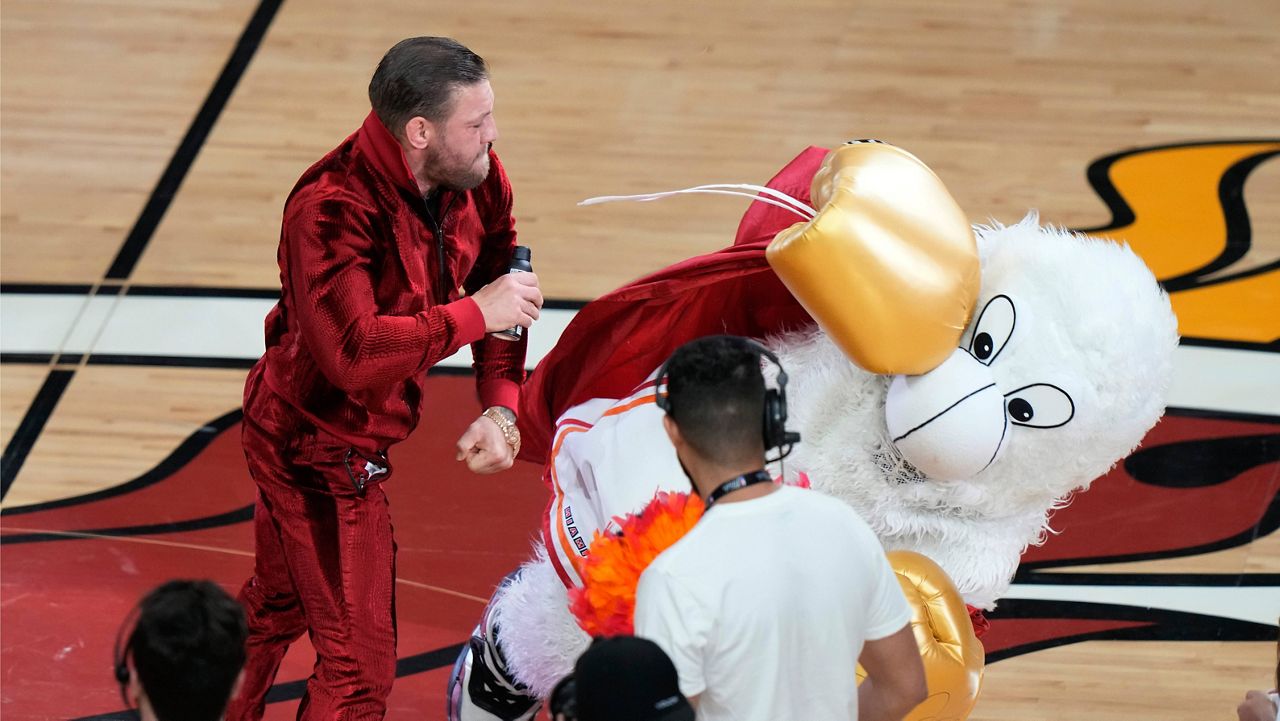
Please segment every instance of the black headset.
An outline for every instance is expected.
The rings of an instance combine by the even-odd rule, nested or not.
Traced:
[[[779,454],[774,458],[766,460],[771,463],[786,457],[792,451],[792,446],[800,441],[800,434],[786,429],[786,422],[788,417],[786,395],[787,375],[776,355],[763,345],[754,340],[739,336],[708,336],[715,338],[728,338],[740,343],[759,357],[769,359],[778,369],[777,388],[766,388],[764,397],[763,420],[763,440],[766,452],[777,448]],[[660,368],[656,377],[655,396],[655,404],[667,414],[672,414],[672,407],[666,390],[668,370],[671,360],[670,356]]]
[[[142,612],[143,602],[139,601],[126,616],[118,630],[113,648],[113,670],[115,679],[119,687],[122,699],[127,708],[132,708],[132,704],[128,697],[128,686],[130,679],[130,670],[128,664],[128,658],[132,650],[133,636]]]

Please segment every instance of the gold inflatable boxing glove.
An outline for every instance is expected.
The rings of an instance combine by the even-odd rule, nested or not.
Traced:
[[[887,556],[913,612],[911,624],[923,660],[929,696],[905,717],[905,721],[962,721],[968,717],[974,707],[981,684],[986,653],[974,633],[967,607],[948,575],[931,559],[912,551],[891,551]],[[865,678],[865,671],[859,665],[857,673],[859,683]]]
[[[765,255],[775,272],[801,304],[851,360],[871,373],[920,375],[936,367],[956,349],[978,295],[980,272],[975,240],[969,222],[937,176],[917,158],[902,149],[876,141],[856,141],[830,151],[813,180],[810,194],[818,214],[812,221],[796,224],[776,235]]]

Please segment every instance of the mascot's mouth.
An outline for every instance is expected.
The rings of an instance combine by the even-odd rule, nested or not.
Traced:
[[[899,453],[892,443],[887,443],[886,448],[876,451],[873,455],[873,459],[888,484],[895,485],[915,484],[924,483],[930,480],[925,474],[916,468]]]

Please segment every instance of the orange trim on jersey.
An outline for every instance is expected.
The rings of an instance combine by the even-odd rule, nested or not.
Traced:
[[[555,521],[556,527],[555,540],[570,560],[576,573],[581,577],[585,560],[568,536],[563,523],[564,494],[559,482],[556,466],[556,459],[565,440],[569,434],[589,431],[594,426],[575,419],[566,419],[560,423],[560,430],[554,443],[549,462],[549,466],[552,489],[556,499],[555,508]],[[604,413],[602,417],[616,416],[643,405],[654,403],[656,394],[641,397],[622,405],[613,407]],[[575,424],[570,427],[564,427],[569,424]]]
[[[563,520],[564,494],[560,486],[555,462],[564,441],[569,434],[589,431],[591,426],[563,428],[557,438],[552,451],[549,466],[553,492],[556,498],[555,515],[556,539],[580,578],[582,574],[582,565],[584,561],[569,538],[565,530]]]
[[[656,394],[641,397],[629,402],[624,405],[611,408],[601,416],[606,417],[617,415],[633,409],[641,405],[650,404],[655,402]]]

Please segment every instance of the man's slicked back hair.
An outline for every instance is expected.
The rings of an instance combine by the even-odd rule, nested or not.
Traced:
[[[433,123],[444,121],[453,110],[456,90],[488,79],[488,67],[483,59],[453,39],[440,37],[415,37],[400,41],[385,54],[374,73],[369,85],[369,96],[372,108],[384,125],[398,138],[402,136],[405,124],[412,118],[420,116]]]

